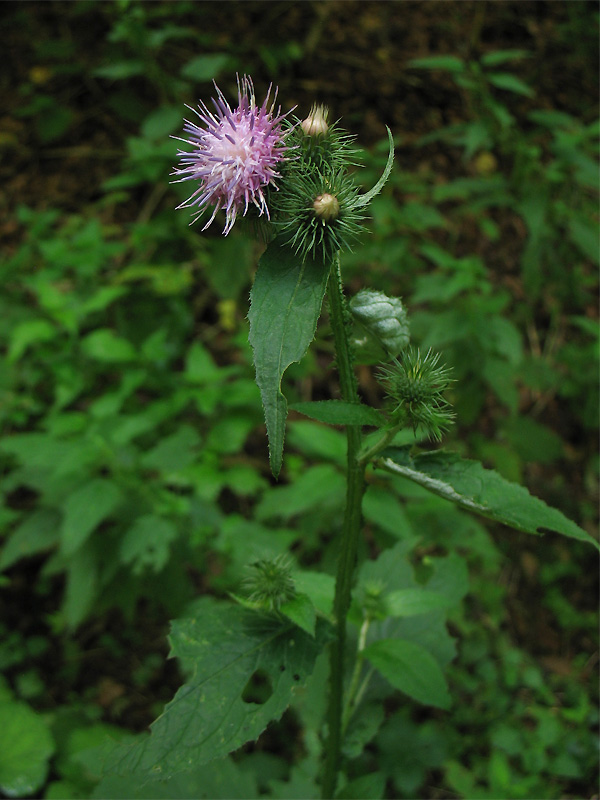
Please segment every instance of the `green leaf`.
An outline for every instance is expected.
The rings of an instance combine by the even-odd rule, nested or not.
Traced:
[[[292,404],[290,408],[313,419],[329,424],[340,425],[363,425],[381,427],[386,425],[387,421],[381,413],[372,407],[357,403],[346,402],[339,400],[324,400],[326,401],[303,402]]]
[[[11,334],[10,343],[8,351],[8,361],[13,362],[18,361],[30,346],[39,342],[45,342],[50,341],[56,337],[57,331],[55,327],[49,322],[43,319],[33,319],[22,322],[14,328]]]
[[[58,540],[58,536],[60,517],[57,511],[53,509],[41,508],[32,514],[26,517],[10,535],[3,545],[0,557],[0,570],[6,569],[22,558],[42,552],[55,546]]]
[[[316,609],[308,595],[303,593],[297,593],[295,597],[283,604],[280,608],[281,613],[305,631],[311,636],[315,636],[316,616]]]
[[[307,595],[316,609],[323,615],[328,616],[332,614],[335,589],[335,580],[333,576],[326,573],[303,570],[293,574],[296,589],[299,593],[303,593]]]
[[[408,66],[412,68],[429,69],[437,69],[457,73],[463,72],[465,68],[464,62],[460,58],[453,56],[443,56],[436,56],[412,59],[408,62]]]
[[[231,59],[229,55],[225,53],[213,53],[198,56],[191,60],[182,68],[181,73],[182,76],[199,82],[210,81],[214,78],[227,66]]]
[[[38,791],[45,782],[48,770],[48,762],[55,749],[53,740],[46,725],[40,716],[24,703],[11,701],[0,704],[0,789],[7,797],[25,797]]]
[[[358,777],[345,784],[335,795],[336,800],[363,800],[366,798],[373,800],[384,797],[386,778],[381,772],[374,772],[369,774]]]
[[[390,129],[386,126],[389,142],[389,154],[385,169],[381,177],[372,189],[364,195],[359,196],[355,205],[356,208],[364,207],[369,204],[374,197],[380,193],[388,179],[392,169],[394,157],[394,143],[392,134]]]
[[[136,352],[131,343],[127,340],[117,336],[113,330],[107,328],[103,328],[94,331],[84,338],[81,343],[82,350],[91,358],[101,362],[114,363],[133,361],[136,359]]]
[[[416,643],[399,639],[382,639],[371,644],[363,651],[363,655],[393,686],[419,702],[443,709],[449,709],[451,701],[445,678],[438,663],[428,651]]]
[[[333,507],[341,507],[343,502],[345,486],[344,478],[336,468],[331,465],[323,464],[305,470],[295,481],[284,486],[273,487],[265,493],[256,509],[256,518],[262,520],[274,518],[289,519],[310,509],[317,508],[321,510]]]
[[[312,671],[323,642],[326,627],[320,624],[314,639],[296,626],[234,606],[203,599],[196,605],[194,618],[177,620],[172,625],[171,640],[172,654],[179,658],[185,671],[191,676],[152,726],[151,734],[130,747],[119,748],[110,756],[106,772],[124,775],[138,775],[141,780],[161,777],[165,779],[181,771],[186,771],[224,756],[248,741],[255,740],[272,720],[278,720],[290,702],[295,688],[302,686]],[[245,690],[255,676],[270,693],[261,703],[244,700]]]
[[[65,505],[65,513],[61,533],[61,548],[64,556],[71,556],[83,544],[100,522],[111,514],[121,500],[121,493],[115,484],[105,478],[95,478],[85,484],[70,495],[67,499]]]
[[[379,465],[391,472],[412,480],[436,494],[449,500],[466,509],[525,532],[541,535],[549,531],[593,544],[600,550],[598,543],[586,532],[556,509],[549,507],[544,501],[529,494],[525,488],[506,480],[493,470],[487,470],[478,462],[461,458],[455,453],[440,450],[411,457],[408,449],[392,448],[385,451]]]
[[[491,84],[497,88],[498,88],[529,97],[533,96],[534,94],[533,90],[526,84],[518,78],[510,73],[490,73],[487,77]]]
[[[482,64],[489,67],[494,67],[510,61],[521,60],[521,59],[531,57],[531,52],[523,49],[513,49],[511,50],[503,50],[487,53],[481,59]]]
[[[98,589],[98,556],[94,549],[87,544],[77,550],[74,555],[68,559],[67,578],[64,597],[61,609],[69,629],[74,630],[87,616],[97,595]]]
[[[197,800],[249,800],[260,797],[256,784],[256,777],[247,770],[243,770],[230,757],[222,760],[212,762],[209,769],[202,767],[164,779],[158,779],[142,784],[138,776],[126,776],[112,775],[105,777],[94,789],[90,797],[100,800],[122,800],[127,797],[131,800],[182,800],[182,798],[193,798]]]
[[[177,537],[178,531],[175,525],[171,521],[149,514],[137,518],[122,540],[120,548],[120,559],[123,564],[134,564],[133,574],[140,574],[147,568],[155,572],[162,570],[168,562],[171,542]]]
[[[426,613],[443,608],[447,608],[453,604],[442,594],[424,589],[412,589],[408,588],[395,591],[385,597],[385,606],[387,614],[394,617],[400,617],[413,616]]]
[[[260,260],[251,295],[251,306],[248,316],[250,323],[249,341],[253,349],[257,383],[260,389],[266,420],[272,473],[277,477],[281,469],[287,410],[287,402],[281,390],[281,383],[284,372],[292,363],[300,361],[314,337],[329,274],[329,266],[307,257],[304,261],[289,248],[283,246],[276,240],[270,244]]]

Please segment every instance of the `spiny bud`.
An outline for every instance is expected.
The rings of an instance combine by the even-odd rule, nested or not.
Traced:
[[[244,587],[248,595],[248,601],[265,610],[272,611],[278,611],[281,605],[293,598],[296,594],[294,581],[291,575],[291,566],[285,554],[271,559],[260,559],[251,565],[252,572],[244,579]]]
[[[329,222],[336,219],[339,216],[340,206],[339,202],[336,196],[329,193],[324,193],[317,196],[314,201],[313,206],[316,216],[325,222]]]
[[[382,367],[377,377],[387,390],[388,397],[393,401],[395,407],[391,412],[391,416],[395,423],[408,423],[415,429],[420,425],[425,429],[429,437],[439,441],[443,432],[447,430],[453,421],[454,415],[443,394],[452,382],[449,369],[439,364],[440,356],[430,350],[423,356],[418,349],[410,347],[403,351],[398,359],[394,358],[391,364]]]
[[[314,104],[307,118],[301,122],[301,127],[304,133],[308,136],[325,136],[330,128],[327,122],[328,110],[325,106]]]

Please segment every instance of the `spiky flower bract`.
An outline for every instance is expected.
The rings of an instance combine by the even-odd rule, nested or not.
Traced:
[[[351,244],[363,230],[362,221],[365,215],[357,209],[358,189],[342,167],[335,171],[329,168],[322,170],[314,169],[303,171],[293,168],[293,175],[286,176],[285,186],[274,201],[277,212],[275,226],[293,249],[304,257],[321,255],[325,261],[330,261],[340,249],[351,249]]]
[[[336,123],[328,123],[329,111],[325,106],[314,104],[311,109],[308,116],[303,120],[295,119],[295,124],[291,132],[291,142],[297,155],[293,165],[301,169],[312,168],[322,169],[327,167],[336,170],[343,167],[358,166],[356,159],[361,152],[353,146],[355,136],[345,133]]]
[[[244,580],[244,587],[248,595],[248,601],[265,610],[277,612],[283,604],[292,599],[296,593],[294,581],[291,575],[291,565],[286,555],[281,555],[271,559],[260,559],[251,565],[252,572]]]
[[[387,390],[387,397],[395,404],[390,416],[395,424],[409,424],[415,429],[419,426],[423,427],[431,438],[440,441],[443,434],[453,422],[454,414],[443,394],[453,381],[450,376],[451,370],[439,364],[440,356],[430,350],[423,356],[417,348],[409,347],[389,364],[381,368],[377,377]]]
[[[212,100],[215,110],[213,114],[204,103],[200,102],[197,110],[188,106],[199,118],[201,125],[185,120],[184,133],[188,136],[179,140],[193,147],[192,151],[178,150],[178,156],[181,166],[175,168],[171,175],[178,177],[175,182],[191,180],[199,182],[198,188],[177,208],[197,208],[193,223],[198,219],[207,207],[212,206],[214,212],[202,230],[211,224],[220,208],[225,210],[226,220],[223,235],[229,233],[239,214],[244,216],[251,207],[257,208],[259,216],[270,217],[266,194],[267,187],[275,187],[275,179],[280,177],[278,170],[288,150],[286,139],[291,129],[283,125],[286,115],[275,109],[277,89],[271,101],[271,86],[262,105],[257,107],[252,81],[247,75],[238,80],[238,105],[233,111],[215,82],[217,97]]]

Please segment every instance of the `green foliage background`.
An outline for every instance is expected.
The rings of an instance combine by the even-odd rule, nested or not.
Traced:
[[[371,235],[342,262],[351,294],[367,286],[404,297],[415,342],[440,351],[456,377],[452,400],[459,418],[448,444],[527,487],[594,535],[597,521],[598,329],[597,321],[598,211],[597,7],[589,3],[328,3],[5,2],[0,10],[5,67],[0,81],[6,109],[0,121],[3,181],[0,340],[1,507],[0,788],[8,796],[90,797],[100,777],[98,747],[144,729],[182,682],[174,662],[165,662],[167,620],[187,613],[196,596],[238,592],[249,562],[290,550],[296,564],[327,574],[336,560],[334,532],[343,502],[343,434],[290,412],[281,481],[271,480],[262,410],[248,343],[248,294],[261,245],[241,231],[222,239],[217,225],[203,235],[176,206],[188,189],[168,184],[185,107],[212,94],[212,78],[232,97],[236,72],[252,74],[259,96],[273,80],[284,108],[322,102],[369,148],[360,182],[372,187],[386,162],[386,123],[396,136],[396,166],[385,191],[371,204]],[[366,494],[364,554],[373,557],[401,541],[410,580],[428,581],[452,551],[456,602],[449,627],[460,643],[449,673],[454,702],[449,712],[430,711],[393,701],[373,706],[364,731],[356,731],[348,797],[535,797],[591,796],[597,784],[597,568],[590,551],[577,542],[533,539],[482,523],[394,478],[373,481]],[[321,701],[309,685],[304,701],[233,761],[216,766],[204,797],[309,796],[311,785],[302,769],[315,750],[308,734]],[[306,358],[285,373],[289,404],[337,396],[326,318]],[[369,367],[359,368],[361,393],[376,406],[383,399]],[[174,796],[197,796],[194,775],[171,787]]]

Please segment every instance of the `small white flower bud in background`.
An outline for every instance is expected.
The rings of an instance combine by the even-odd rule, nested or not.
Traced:
[[[317,196],[313,204],[315,215],[325,222],[328,222],[337,219],[340,209],[340,205],[336,196],[328,193],[325,193]]]
[[[307,118],[301,122],[301,127],[304,133],[308,136],[326,135],[329,129],[327,121],[328,113],[328,109],[324,106],[313,105]]]

